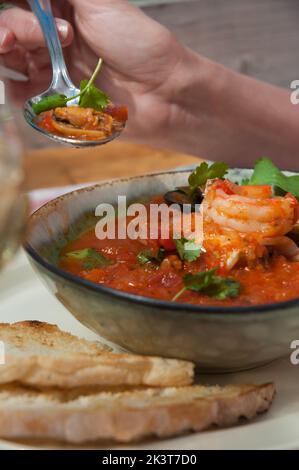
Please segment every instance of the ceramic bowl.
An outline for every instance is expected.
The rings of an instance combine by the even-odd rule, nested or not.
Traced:
[[[299,339],[299,299],[281,303],[253,306],[239,307],[199,306],[162,301],[130,294],[90,282],[64,271],[57,266],[58,254],[61,247],[95,222],[94,210],[100,202],[116,204],[118,195],[126,195],[130,201],[164,192],[175,187],[186,185],[189,171],[180,171],[157,174],[103,183],[71,192],[47,203],[33,214],[30,218],[25,248],[32,264],[49,289],[57,298],[80,322],[108,340],[135,353],[181,358],[193,361],[204,371],[213,372],[226,372],[256,367],[291,353],[290,344],[295,339]],[[250,176],[250,170],[232,170],[228,176],[235,181]]]

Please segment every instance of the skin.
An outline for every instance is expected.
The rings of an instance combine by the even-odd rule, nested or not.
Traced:
[[[75,83],[90,76],[99,56],[104,59],[105,65],[97,84],[103,87],[117,104],[127,104],[129,108],[129,123],[124,137],[134,141],[178,150],[216,160],[226,161],[233,166],[251,166],[258,157],[266,155],[283,168],[299,169],[299,108],[290,103],[290,93],[238,74],[193,52],[180,44],[170,31],[124,0],[53,0],[52,4],[71,77]],[[27,75],[30,80],[25,84],[12,83],[12,94],[20,104],[27,98],[45,90],[49,85],[51,70],[42,34],[36,19],[26,8],[26,2],[19,2],[19,7],[6,10],[0,14],[0,54],[5,65]]]

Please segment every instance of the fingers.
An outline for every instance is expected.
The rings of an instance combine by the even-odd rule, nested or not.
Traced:
[[[16,41],[16,39],[14,33],[5,27],[0,27],[0,50],[2,53],[6,53],[10,51],[13,47]]]
[[[28,68],[35,69],[35,73],[46,66],[50,65],[50,59],[47,51],[43,48],[38,49],[32,52],[27,50],[21,46],[16,45],[12,51],[8,53],[3,55],[2,60],[4,65],[9,68],[20,72],[28,76]]]
[[[45,46],[44,37],[36,17],[30,12],[17,7],[3,11],[0,16],[0,53],[6,53],[13,49],[15,42],[25,47],[30,50]],[[56,19],[57,28],[60,39],[63,46],[67,46],[73,41],[73,30],[71,25],[66,21],[62,19]],[[2,45],[1,42],[1,33],[2,35]]]
[[[44,70],[47,70],[48,76],[48,81],[51,76],[50,63],[49,57],[47,53],[44,49],[32,52],[30,52],[20,46],[16,45],[12,51],[2,56],[2,61],[3,65],[10,69],[14,70],[28,77],[29,81],[34,82],[38,82],[40,79],[42,74],[44,74]]]
[[[3,55],[2,60],[3,65],[11,69],[21,73],[27,76],[27,72],[28,66],[27,68],[26,51],[20,46],[15,46],[13,50],[7,54]]]
[[[9,81],[9,87],[10,95],[17,106],[22,106],[25,100],[37,94],[42,92],[48,88],[50,84],[49,79],[51,75],[51,71],[45,69],[39,76],[38,81],[37,79],[26,82],[22,82],[22,83],[14,81]]]
[[[19,105],[25,101],[28,97],[33,96],[49,87],[51,78],[51,69],[49,57],[47,51],[43,48],[38,49],[33,52],[30,52],[21,46],[16,45],[12,51],[2,56],[2,63],[7,67],[28,76],[28,81],[20,83],[21,82],[10,80],[10,91],[15,103]]]

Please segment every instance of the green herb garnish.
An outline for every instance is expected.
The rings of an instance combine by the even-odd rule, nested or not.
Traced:
[[[240,283],[230,278],[224,278],[215,274],[218,268],[213,268],[213,269],[195,274],[188,274],[183,277],[184,287],[173,297],[172,301],[176,301],[185,291],[189,290],[201,293],[208,296],[219,300],[223,300],[227,298],[233,298],[238,296],[240,291]]]
[[[139,252],[137,256],[137,261],[140,263],[138,264],[144,265],[151,262],[153,258],[152,252],[149,250],[145,250],[140,252]]]
[[[69,252],[65,254],[66,257],[75,259],[80,261],[84,261],[83,265],[84,269],[89,270],[94,269],[92,268],[102,267],[110,265],[114,263],[113,261],[104,257],[101,253],[96,250],[92,248],[85,248],[85,249]]]
[[[243,178],[240,183],[236,182],[236,184],[240,184],[241,186],[245,186],[250,185],[250,178]]]
[[[203,200],[203,193],[208,179],[223,178],[227,172],[228,168],[228,165],[220,162],[216,162],[210,165],[203,161],[190,175],[188,179],[189,186],[179,187],[174,190],[165,193],[164,198],[167,204],[178,204],[182,208],[184,204],[191,204],[191,212],[195,211],[197,206],[201,204]]]
[[[284,175],[272,162],[269,158],[261,158],[256,162],[253,174],[250,179],[248,184],[255,185],[270,185],[283,191],[288,192],[292,194],[299,200],[299,175],[289,176]]]
[[[101,111],[106,108],[110,100],[110,98],[103,91],[99,89],[92,83],[88,85],[88,80],[82,80],[80,84],[80,89],[82,93],[80,97],[79,104],[80,107],[88,108],[92,108],[96,110]]]
[[[216,162],[210,165],[206,162],[202,162],[193,172],[188,179],[189,184],[191,193],[195,191],[198,186],[203,190],[206,184],[209,179],[222,178],[225,176],[228,170],[228,164],[221,162]]]
[[[65,95],[61,94],[54,94],[56,95],[51,95],[42,99],[39,102],[31,104],[34,111],[37,115],[41,113],[42,112],[59,107],[65,107],[67,103],[67,98]]]
[[[174,243],[175,243],[176,249],[181,260],[189,262],[193,262],[194,261],[200,256],[201,250],[201,246],[195,243],[195,240],[189,240],[183,237],[180,239],[173,239]]]
[[[149,263],[155,264],[154,265],[158,268],[165,257],[166,252],[164,248],[160,248],[155,256],[151,250],[145,250],[140,252],[137,256],[137,260],[141,265],[145,265]]]
[[[95,79],[100,71],[102,64],[102,59],[99,59],[98,63],[94,72],[89,80],[82,80],[80,86],[80,93],[74,96],[68,97],[62,94],[56,94],[48,96],[35,103],[32,104],[32,107],[36,115],[49,110],[53,109],[57,107],[65,107],[68,102],[80,97],[79,106],[84,107],[90,107],[96,110],[101,111],[108,105],[110,98],[102,91],[94,85]]]

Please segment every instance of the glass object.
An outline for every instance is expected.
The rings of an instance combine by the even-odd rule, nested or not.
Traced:
[[[27,201],[25,196],[22,191],[22,186],[24,177],[21,160],[22,150],[15,122],[7,104],[2,104],[2,100],[0,103],[0,269],[12,256],[20,244],[24,230],[27,211]],[[3,82],[2,81],[1,85],[4,90]]]

